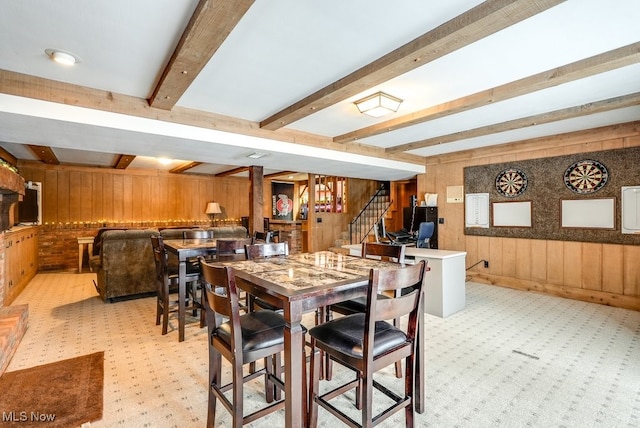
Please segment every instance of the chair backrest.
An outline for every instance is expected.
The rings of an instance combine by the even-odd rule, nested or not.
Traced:
[[[233,260],[241,260],[245,259],[245,245],[251,244],[251,238],[242,238],[240,239],[218,239],[216,242],[216,258],[221,261],[224,260],[228,261]]]
[[[401,245],[363,242],[361,253],[363,258],[379,258],[385,261],[390,261],[400,263],[404,263],[406,247],[405,245]]]
[[[230,339],[231,337],[230,349],[233,350],[242,347],[240,319],[240,308],[237,290],[233,268],[226,266],[215,265],[207,263],[200,256],[200,268],[204,282],[204,290],[206,294],[205,307],[209,336],[212,340],[216,340],[215,335],[211,335],[222,323],[228,320],[231,327]],[[242,352],[239,353],[241,358]]]
[[[256,231],[253,236],[252,244],[261,243],[269,243],[272,241],[273,235],[272,237],[272,232],[260,232]]]
[[[419,248],[430,248],[429,241],[433,235],[435,228],[435,222],[422,222],[419,224],[418,235],[416,245]]]
[[[213,239],[213,230],[197,229],[189,229],[191,230],[187,230],[183,231],[183,239]]]
[[[245,253],[248,260],[260,258],[264,258],[282,256],[286,256],[289,254],[288,243],[286,242],[279,243],[253,244],[245,246]]]
[[[415,264],[396,269],[371,269],[369,277],[369,284],[367,292],[367,306],[364,351],[366,352],[369,345],[373,347],[373,337],[375,330],[375,322],[392,319],[397,319],[405,315],[409,315],[405,333],[409,341],[415,340],[417,325],[419,315],[420,302],[426,265],[425,260],[421,261]],[[381,293],[385,294],[387,298],[378,298]],[[407,294],[401,294],[402,289]]]
[[[166,281],[168,274],[168,266],[167,253],[164,244],[162,236],[158,235],[152,235],[150,239],[151,239],[152,249],[156,271],[156,277],[158,281]]]

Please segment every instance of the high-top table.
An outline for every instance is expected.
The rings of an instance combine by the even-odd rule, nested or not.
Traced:
[[[343,301],[366,295],[369,273],[371,268],[399,268],[403,265],[378,260],[366,259],[323,251],[321,252],[296,254],[281,258],[272,258],[220,263],[234,268],[237,285],[249,293],[283,309],[286,322],[284,342],[285,346],[285,419],[287,427],[301,427],[305,425],[303,418],[303,402],[307,395],[307,391],[303,391],[302,382],[291,381],[302,378],[304,361],[300,350],[304,344],[301,323],[303,313]],[[424,371],[421,364],[417,364],[415,375],[415,408],[420,413],[424,412]],[[420,317],[420,324],[418,330],[418,356],[423,362],[423,317]]]
[[[186,304],[185,300],[186,296],[186,264],[187,260],[201,255],[205,256],[210,254],[214,254],[216,249],[216,239],[171,239],[169,240],[164,240],[164,245],[168,253],[174,254],[178,258],[179,266],[179,287],[178,310],[178,318],[179,340],[181,343],[185,338],[185,326],[186,312],[185,308]]]

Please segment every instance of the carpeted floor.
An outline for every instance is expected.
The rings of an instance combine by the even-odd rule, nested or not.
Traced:
[[[76,426],[102,418],[103,404],[104,352],[97,352],[92,354],[73,358],[16,371],[6,372],[0,377],[0,408],[2,412],[1,424],[8,427],[41,426],[65,428]]]
[[[417,416],[417,427],[640,427],[640,312],[632,311],[468,282],[466,309],[445,319],[426,315],[426,413]],[[30,326],[8,369],[15,370],[105,350],[104,412],[101,420],[91,423],[91,427],[203,427],[206,419],[207,348],[205,331],[194,324],[186,328],[186,342],[178,343],[176,328],[164,337],[155,323],[155,299],[149,298],[106,304],[98,299],[92,284],[93,274],[48,273],[38,274],[13,304],[29,303]],[[255,427],[283,426],[283,413],[279,412],[251,425]],[[247,409],[262,404],[261,384],[250,387]],[[321,427],[337,427],[341,424],[321,410],[319,420]],[[380,425],[386,427],[404,426],[404,417],[400,414]],[[402,387],[390,370],[382,375],[382,382],[391,382],[393,389]],[[218,427],[229,426],[228,413],[219,405]]]

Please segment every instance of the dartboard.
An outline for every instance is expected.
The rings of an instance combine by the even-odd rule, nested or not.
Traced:
[[[514,197],[524,193],[527,188],[528,182],[526,174],[521,170],[510,168],[512,169],[507,169],[501,172],[497,175],[495,184],[497,192],[507,197]]]
[[[599,162],[594,160],[582,160],[570,165],[564,173],[564,182],[567,187],[574,192],[582,194],[594,193],[603,187],[608,182],[608,172],[606,166]]]

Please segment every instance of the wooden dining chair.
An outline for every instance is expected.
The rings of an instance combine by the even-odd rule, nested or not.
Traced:
[[[284,407],[285,400],[273,401],[274,387],[280,390],[285,389],[281,377],[282,372],[280,364],[271,363],[274,356],[279,356],[284,350],[284,336],[285,320],[281,314],[267,310],[241,314],[234,272],[232,267],[210,264],[201,259],[201,269],[205,285],[209,351],[209,381],[207,423],[208,428],[215,426],[216,404],[219,400],[232,415],[232,427],[240,427]],[[244,416],[244,383],[261,375],[265,375],[265,390],[266,400],[270,404],[248,415]],[[252,372],[245,376],[243,370],[244,365],[265,358],[270,361],[263,369]],[[224,384],[222,377],[222,356],[231,363],[231,383]],[[301,381],[305,384],[303,390],[307,391],[306,372]],[[232,390],[231,399],[227,398],[224,392]],[[306,418],[307,412],[305,407],[304,412]]]
[[[200,281],[200,272],[199,257],[191,257],[186,260],[186,280],[191,283],[192,287],[190,289],[193,302],[199,302],[198,304],[201,310],[200,323],[203,328],[206,321],[203,308],[205,298]],[[214,235],[212,230],[200,229],[183,230],[183,239],[213,239]],[[212,256],[206,256],[205,260],[212,260]],[[197,290],[200,290],[200,296],[197,295]],[[196,313],[194,308],[193,314],[195,317]],[[193,307],[198,306],[194,304]]]
[[[404,263],[406,249],[406,245],[402,245],[362,242],[361,257],[366,258],[374,258],[396,263]],[[348,315],[365,312],[367,304],[366,297],[363,296],[335,304],[330,307],[330,311],[344,315]],[[402,377],[402,368],[399,360],[396,364],[396,375],[398,378]],[[327,372],[326,376],[331,380],[331,364],[329,360],[326,362]],[[400,320],[396,319],[393,324],[399,324]],[[329,319],[333,316],[328,312]],[[386,298],[386,294],[383,294],[382,298]]]
[[[246,258],[245,253],[245,245],[251,244],[252,238],[241,238],[239,239],[216,239],[216,259],[219,261],[224,261],[243,260]]]
[[[311,338],[311,378],[309,394],[309,426],[317,427],[318,405],[322,407],[351,427],[371,426],[386,419],[391,415],[405,409],[405,427],[414,427],[414,375],[417,344],[416,340],[421,298],[426,262],[421,262],[398,269],[374,269],[370,270],[365,312],[345,316],[314,327],[308,332]],[[323,394],[319,393],[320,365],[319,349],[329,355],[332,360],[356,371],[356,379]],[[401,359],[405,359],[404,395],[399,395],[373,379],[374,373]],[[362,392],[356,392],[356,400],[361,399],[361,424],[357,423],[337,407],[328,401],[360,385]],[[373,416],[373,387],[384,394],[394,403],[377,415]],[[385,320],[399,318],[409,314],[406,329],[391,324]],[[412,290],[405,293],[401,290]]]
[[[245,253],[247,260],[262,258],[274,257],[289,256],[289,251],[288,244],[286,241],[281,243],[269,243],[255,244],[245,245]]]
[[[168,257],[162,236],[158,235],[151,236],[152,250],[156,269],[157,293],[156,326],[162,322],[162,334],[165,335],[168,331],[168,320],[170,314],[178,312],[178,302],[171,302],[170,295],[179,292],[179,279],[178,272],[170,267],[168,263]],[[178,296],[178,299],[183,298],[185,301],[185,310],[191,310],[196,311],[202,309],[201,300],[194,298],[196,285],[192,280],[190,293],[192,297],[190,305],[187,302],[189,295],[182,296]],[[201,314],[200,325],[204,327],[204,314]],[[189,293],[189,288],[187,288],[185,293]],[[177,321],[180,323],[179,316]]]
[[[253,233],[252,244],[268,243],[272,242],[273,238],[272,232],[267,231],[265,232],[261,232],[257,231]]]

